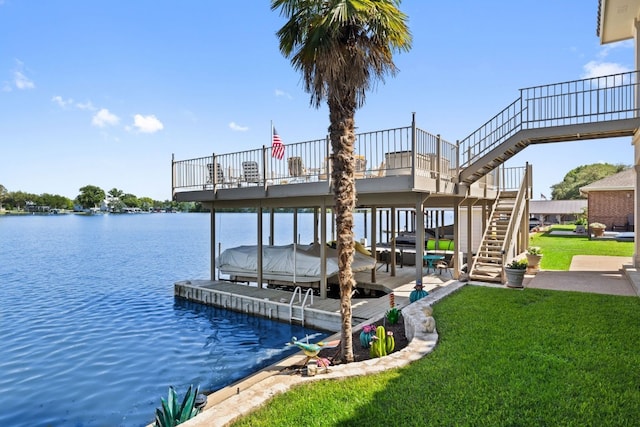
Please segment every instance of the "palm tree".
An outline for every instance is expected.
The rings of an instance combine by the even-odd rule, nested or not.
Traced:
[[[377,79],[384,81],[385,74],[395,75],[397,69],[392,59],[392,51],[410,50],[411,38],[406,22],[408,17],[398,9],[401,0],[272,0],[271,6],[272,10],[278,9],[288,20],[277,33],[280,49],[284,56],[290,59],[294,68],[302,72],[305,88],[311,95],[311,105],[318,108],[326,98],[330,117],[329,135],[332,149],[332,178],[334,191],[342,323],[341,338],[341,349],[342,359],[347,362],[353,361],[351,296],[356,284],[351,267],[354,252],[353,229],[353,212],[356,202],[354,177],[355,111],[364,104],[366,92]]]

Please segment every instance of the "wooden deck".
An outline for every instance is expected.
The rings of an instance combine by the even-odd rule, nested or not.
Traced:
[[[225,281],[192,280],[175,283],[175,295],[189,300],[284,321],[295,321],[303,323],[307,326],[335,332],[339,331],[341,323],[340,312],[340,299],[322,298],[316,295],[305,298],[306,289],[300,294],[294,295],[292,291],[262,287],[261,289],[254,284],[249,285]],[[415,284],[415,269],[412,267],[396,268],[396,276],[391,276],[388,272],[380,271],[376,273],[376,283],[371,283],[371,271],[356,273],[355,277],[358,284],[358,292],[352,300],[352,321],[353,325],[382,318],[390,307],[389,294],[379,297],[366,297],[367,289],[381,290],[394,293],[396,307],[400,309],[409,304],[409,295]],[[449,273],[443,272],[442,275],[432,274],[424,275],[422,280],[426,291],[433,292],[454,282]]]

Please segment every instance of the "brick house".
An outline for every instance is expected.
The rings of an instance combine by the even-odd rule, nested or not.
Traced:
[[[588,199],[588,220],[589,224],[596,222],[602,223],[607,226],[607,230],[616,231],[634,231],[634,192],[636,176],[634,168],[629,168],[618,173],[594,182],[586,186],[580,188],[580,192],[586,194]]]

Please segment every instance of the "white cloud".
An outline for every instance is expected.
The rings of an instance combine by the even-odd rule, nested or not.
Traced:
[[[35,85],[33,81],[28,78],[22,71],[14,71],[14,83],[16,87],[17,88],[21,90],[30,89],[34,89]]]
[[[241,126],[234,122],[230,122],[229,124],[229,128],[235,131],[245,132],[249,130],[249,127],[243,126]]]
[[[17,59],[15,60],[16,66],[12,72],[13,74],[13,78],[10,84],[6,82],[3,85],[3,91],[11,91],[14,87],[20,90],[35,89],[35,83],[25,74],[24,69],[24,63]]]
[[[54,96],[53,98],[52,96],[52,101],[62,108],[64,108],[69,105],[73,103],[73,100],[70,98],[66,100],[64,99],[60,96]]]
[[[81,110],[84,110],[95,111],[96,109],[89,100],[85,103],[76,102],[75,107]]]
[[[92,125],[102,128],[109,126],[113,126],[118,124],[120,119],[115,115],[111,113],[108,109],[103,108],[94,115],[92,119]]]
[[[275,92],[276,97],[285,97],[288,99],[293,99],[291,95],[288,93],[279,89],[276,89]]]
[[[163,129],[164,127],[161,121],[157,119],[155,115],[150,115],[144,116],[137,113],[134,117],[134,126],[139,132],[146,133],[154,133]]]
[[[633,49],[634,45],[634,41],[631,39],[613,43],[609,43],[602,46],[599,53],[598,52],[598,57],[602,59],[608,56],[610,52],[619,49]]]
[[[585,79],[590,78],[603,76],[631,71],[628,67],[618,63],[594,61],[591,61],[583,66],[584,72],[581,78]]]

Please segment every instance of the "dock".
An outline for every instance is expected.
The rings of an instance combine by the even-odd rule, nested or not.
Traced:
[[[285,322],[295,322],[304,326],[337,333],[341,329],[340,300],[335,298],[320,298],[312,288],[297,287],[295,292],[264,287],[260,288],[253,284],[244,284],[222,280],[187,280],[174,283],[175,296],[200,303]],[[361,272],[355,274],[359,294],[352,298],[352,322],[354,326],[373,320],[381,319],[391,307],[389,294],[394,293],[395,308],[401,309],[409,304],[409,295],[415,285],[415,270],[411,268],[398,268],[394,277],[387,272],[381,271],[376,272],[376,283],[370,283],[371,275],[369,271]],[[429,293],[435,292],[451,283],[455,282],[448,272],[425,274],[422,279],[424,287]],[[383,297],[367,297],[367,289],[387,292]]]

